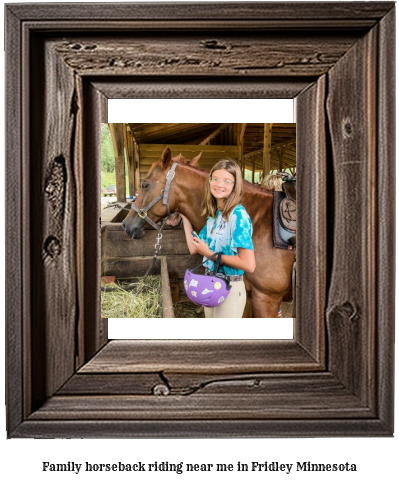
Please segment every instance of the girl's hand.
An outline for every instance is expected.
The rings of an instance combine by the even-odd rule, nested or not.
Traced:
[[[213,254],[212,253],[206,243],[198,238],[194,237],[193,237],[192,241],[192,245],[194,246],[198,253],[204,256],[209,257]]]

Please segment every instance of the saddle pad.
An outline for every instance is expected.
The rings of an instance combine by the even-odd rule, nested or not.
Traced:
[[[281,238],[279,230],[279,225],[281,225],[280,218],[280,209],[281,203],[286,196],[284,192],[274,191],[273,194],[273,247],[275,248],[287,250],[294,250],[296,247],[287,243]],[[295,232],[288,232],[292,235],[295,236]]]

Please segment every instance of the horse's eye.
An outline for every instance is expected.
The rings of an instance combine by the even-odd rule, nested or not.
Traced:
[[[148,182],[144,181],[143,181],[142,185],[142,189],[145,190],[147,190],[149,188],[150,184]]]

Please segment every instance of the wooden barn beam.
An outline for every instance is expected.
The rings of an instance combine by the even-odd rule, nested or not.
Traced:
[[[279,171],[281,172],[283,169],[284,154],[286,149],[286,147],[282,147],[276,152],[278,153],[279,165]]]
[[[140,163],[139,148],[138,144],[134,139],[133,142],[133,148],[134,166],[135,170],[134,185],[135,192],[139,191],[141,186],[140,175]]]
[[[136,191],[135,188],[135,160],[134,156],[133,137],[132,133],[126,129],[125,133],[126,137],[127,158],[128,166],[128,177],[129,195],[133,197]],[[127,125],[124,126],[127,128]]]
[[[270,173],[271,151],[272,128],[273,123],[265,123],[264,126],[264,133],[263,156],[263,177],[264,177]]]
[[[244,137],[247,124],[245,123],[238,123],[237,126],[238,157],[238,161],[237,161],[241,168],[244,178],[245,170],[244,149]]]
[[[115,156],[115,167],[116,185],[117,201],[126,201],[126,182],[125,169],[124,146],[124,131],[122,123],[110,123],[109,125],[113,143]]]
[[[224,130],[232,124],[228,123],[225,123],[223,124],[222,124],[213,132],[201,142],[197,145],[207,145],[212,139],[218,135]]]

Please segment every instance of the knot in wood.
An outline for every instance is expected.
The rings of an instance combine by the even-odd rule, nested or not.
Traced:
[[[53,182],[52,181],[48,181],[46,186],[45,189],[46,194],[50,197],[52,196],[56,189],[56,188]]]
[[[349,119],[345,119],[343,122],[343,136],[346,138],[351,137],[353,133],[353,126]]]
[[[220,44],[218,40],[212,39],[214,40],[206,40],[201,42],[201,43],[206,49],[210,49],[223,50],[227,49],[226,45]]]
[[[165,384],[158,384],[154,386],[152,391],[154,396],[155,395],[165,396],[170,394],[170,388]]]
[[[54,236],[49,236],[46,240],[44,244],[44,250],[47,257],[53,258],[61,253],[61,244],[59,240]]]

